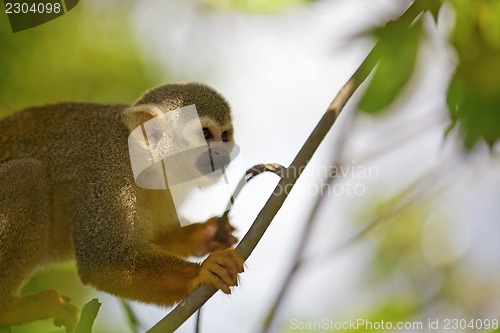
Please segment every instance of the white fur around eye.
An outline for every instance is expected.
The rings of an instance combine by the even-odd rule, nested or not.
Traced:
[[[191,146],[195,147],[203,145],[207,144],[206,143],[204,136],[203,130],[204,126],[203,127],[199,119],[193,119],[193,120],[187,123],[182,131],[183,134],[181,134],[184,138]]]

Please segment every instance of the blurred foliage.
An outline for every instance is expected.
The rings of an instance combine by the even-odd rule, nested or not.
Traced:
[[[398,322],[406,322],[410,320],[416,311],[414,302],[412,302],[410,298],[399,295],[384,302],[380,302],[372,309],[363,314],[363,318],[358,318],[365,322],[365,325],[356,329],[335,330],[335,332],[349,333],[362,331],[367,333],[374,332],[379,332],[384,331],[374,325],[373,323],[392,323],[395,327]]]
[[[402,213],[391,218],[386,218],[386,216],[391,216],[390,211],[394,209],[397,205],[396,201],[403,198],[398,196],[382,203],[372,212],[372,216],[381,216],[380,220],[387,224],[391,227],[383,228],[383,232],[380,232],[375,239],[377,252],[373,265],[372,270],[374,277],[384,277],[403,267],[405,271],[422,271],[424,260],[421,253],[414,250],[419,247],[422,230],[422,223],[426,218],[426,213],[429,209],[430,202],[425,204],[423,201],[412,203],[412,206],[407,207]]]
[[[420,20],[409,28],[404,22],[396,21],[388,24],[383,28],[376,29],[373,33],[378,41],[376,52],[380,59],[379,63],[374,71],[372,80],[359,104],[360,109],[373,114],[378,112],[387,107],[393,102],[404,87],[411,76],[417,56],[422,34],[422,26]]]
[[[434,192],[424,195],[420,190],[421,183],[417,182],[409,186],[392,196],[374,203],[367,209],[366,216],[377,223],[369,234],[355,240],[369,240],[372,258],[362,274],[363,281],[354,296],[356,305],[352,310],[347,303],[345,309],[338,309],[330,317],[335,324],[353,322],[359,326],[354,325],[341,329],[335,329],[324,322],[308,318],[301,318],[302,325],[319,325],[313,329],[292,329],[288,320],[282,326],[282,332],[403,332],[430,331],[428,326],[430,322],[439,319],[440,325],[438,332],[445,331],[443,318],[459,318],[467,321],[467,325],[480,325],[484,323],[481,319],[490,319],[490,327],[483,326],[483,332],[492,328],[492,321],[497,319],[499,292],[497,275],[486,276],[470,270],[466,263],[470,260],[465,253],[447,261],[436,261],[434,257],[440,257],[439,250],[446,251],[450,241],[461,242],[451,235],[446,240],[430,226],[437,224],[444,227],[455,224],[446,213],[438,211],[440,197]],[[395,329],[398,323],[413,325],[422,325],[423,329]],[[482,330],[476,327],[469,326],[459,332],[472,332]],[[382,329],[376,325],[383,322],[392,325],[393,329]],[[429,252],[429,239],[436,245]]]
[[[266,13],[275,13],[280,12],[289,8],[297,5],[306,4],[313,1],[309,0],[203,0],[208,6],[220,9],[229,9],[238,10],[243,12]]]
[[[365,277],[370,288],[381,291],[379,300],[374,303],[377,310],[381,304],[390,304],[393,299],[397,302],[403,301],[400,317],[394,316],[389,306],[384,314],[382,308],[379,316],[372,316],[373,321],[418,321],[425,318],[454,316],[458,318],[471,319],[484,318],[485,314],[490,313],[497,307],[498,291],[496,276],[482,276],[478,280],[475,273],[467,269],[467,259],[463,254],[445,261],[435,260],[444,254],[438,251],[447,251],[451,242],[461,242],[449,235],[445,240],[432,226],[438,225],[446,227],[454,224],[447,215],[437,211],[438,197],[417,198],[401,213],[394,215],[389,212],[397,200],[405,198],[399,194],[378,205],[371,214],[381,216],[384,223],[370,238],[374,247],[372,264]],[[434,243],[433,252],[429,253],[430,240]],[[391,219],[383,218],[392,215]],[[377,314],[376,310],[371,312]]]
[[[498,72],[500,68],[500,0],[482,0],[468,1],[454,0],[450,2],[453,7],[456,18],[455,28],[451,36],[451,40],[456,50],[459,59],[459,63],[450,85],[447,99],[452,121],[452,126],[459,124],[464,141],[467,148],[472,148],[476,142],[483,138],[491,147],[500,136],[500,76]]]
[[[11,33],[6,16],[0,14],[0,43],[2,50],[0,54],[0,116],[13,112],[21,108],[32,105],[70,100],[100,102],[131,102],[138,97],[141,92],[152,86],[167,81],[156,73],[162,73],[156,65],[142,58],[138,47],[132,38],[131,28],[124,23],[130,14],[124,6],[110,6],[100,5],[97,10],[82,2],[70,12],[55,20],[35,28],[16,33]]]
[[[458,65],[449,87],[447,99],[451,117],[451,124],[448,132],[458,124],[466,148],[471,149],[478,141],[483,140],[491,147],[500,137],[500,75],[496,74],[500,66],[500,0],[478,0],[472,1],[451,0],[443,2],[452,8],[455,18],[455,24],[449,40],[455,48],[458,58]],[[408,81],[414,69],[422,37],[421,18],[409,26],[398,20],[388,23],[385,27],[372,30],[372,34],[378,42],[376,53],[381,58],[371,81],[359,104],[362,111],[374,114],[386,109],[396,98]],[[421,9],[428,10],[437,21],[443,0],[417,0]]]

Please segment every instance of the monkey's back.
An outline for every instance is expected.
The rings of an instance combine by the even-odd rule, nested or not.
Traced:
[[[0,163],[10,160],[29,157],[38,159],[54,167],[60,162],[65,160],[79,162],[84,158],[94,157],[98,158],[102,156],[92,156],[106,149],[105,143],[109,141],[126,146],[127,129],[121,122],[121,111],[127,106],[118,104],[70,103],[60,103],[28,108],[0,120]],[[60,159],[54,158],[61,155]]]
[[[130,201],[129,197],[134,189],[127,144],[128,130],[121,120],[121,114],[126,105],[114,104],[110,105],[83,103],[62,103],[29,108],[0,120],[0,166],[14,160],[33,159],[40,161],[49,186],[53,230],[58,230],[60,234],[52,235],[54,244],[60,244],[50,249],[49,259],[64,259],[72,256],[70,236],[72,225],[80,220],[90,224],[96,210],[107,211],[119,209],[118,201]],[[124,188],[128,189],[128,198],[120,198]],[[22,177],[27,176],[19,173],[11,177]],[[25,195],[29,197],[33,195],[28,191]],[[111,205],[110,200],[116,200]]]
[[[62,103],[29,108],[0,120],[0,163],[15,159],[32,158],[42,161],[46,167],[52,180],[57,183],[67,181],[75,177],[79,178],[93,172],[100,172],[106,174],[111,170],[116,169],[116,165],[124,162],[122,157],[126,156],[128,131],[121,121],[121,112],[127,105],[114,104],[110,105],[85,103]]]
[[[50,182],[53,186],[53,195],[69,199],[74,195],[82,193],[81,189],[76,191],[75,187],[87,186],[89,182],[97,182],[101,183],[108,178],[124,177],[125,168],[129,167],[127,142],[128,131],[121,119],[121,111],[127,106],[119,104],[67,103],[61,103],[35,107],[31,107],[0,120],[0,165],[12,160],[31,158],[41,161],[46,169]]]

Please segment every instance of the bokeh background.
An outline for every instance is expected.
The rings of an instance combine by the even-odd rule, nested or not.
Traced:
[[[374,75],[375,86],[363,85],[351,100],[248,261],[240,285],[230,297],[218,292],[204,307],[201,322],[202,332],[260,332],[266,326],[268,332],[344,332],[356,330],[321,327],[309,330],[294,326],[328,321],[423,322],[425,331],[444,331],[444,319],[500,319],[500,146],[492,137],[500,124],[498,79],[500,38],[500,8],[497,1],[480,0],[476,9],[451,0],[433,15],[423,14],[414,62],[391,51],[408,44],[407,35],[386,35],[375,29],[400,16],[412,1],[368,0],[244,0],[183,0],[117,1],[82,0],[78,6],[63,16],[39,27],[12,34],[3,7],[0,16],[0,117],[29,106],[61,101],[132,102],[147,88],[169,82],[199,81],[215,86],[233,106],[236,137],[247,167],[260,163],[290,163],[334,97],[378,40],[386,38],[386,58],[408,71],[408,81],[392,70]],[[26,294],[53,287],[70,296],[80,307],[95,296],[103,303],[95,325],[94,332],[145,332],[169,311],[135,302],[125,303],[80,284],[73,263],[66,263],[39,271],[20,292]],[[455,116],[447,106],[448,87],[458,65],[462,73],[473,73],[478,93],[493,103],[480,105],[467,118],[482,119],[473,130],[456,126],[447,132]],[[242,237],[278,182],[274,175],[262,175],[252,182],[234,208],[230,218]],[[13,328],[13,332],[59,332],[49,320]],[[484,40],[470,34],[477,26],[456,14],[468,10],[479,18]],[[332,182],[325,178],[327,167],[338,162],[339,173]],[[194,332],[194,321],[192,317],[178,332]],[[487,61],[476,61],[484,45],[489,45]],[[440,319],[440,330],[425,329],[428,322]],[[488,127],[487,144],[479,138],[482,129]],[[278,306],[273,306],[281,289],[282,298]],[[473,332],[472,326],[455,332]],[[363,328],[359,332],[382,331]]]

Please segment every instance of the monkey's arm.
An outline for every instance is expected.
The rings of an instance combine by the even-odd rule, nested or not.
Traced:
[[[138,235],[139,238],[149,235],[149,242],[165,253],[186,258],[190,256],[201,257],[214,251],[227,249],[236,243],[237,239],[231,234],[235,229],[228,223],[224,223],[224,231],[219,231],[220,217],[213,217],[202,223],[196,223],[181,227],[178,221],[178,217],[170,191],[160,190],[147,190],[135,188],[137,201],[136,207],[141,210],[140,214],[144,220],[152,221]],[[222,240],[218,238],[221,232],[225,236]]]
[[[104,215],[99,216],[93,221],[85,221],[85,214],[80,214],[80,219],[76,224],[74,230],[74,238],[77,264],[79,274],[83,282],[92,284],[99,289],[121,297],[161,305],[171,305],[183,299],[196,287],[203,284],[211,285],[229,294],[231,286],[237,286],[237,274],[243,271],[243,260],[235,253],[234,249],[228,249],[212,253],[201,265],[184,260],[159,249],[156,245],[138,241],[137,233],[127,224],[123,224],[129,217],[116,211],[108,212],[108,216],[122,216],[122,221],[110,220]],[[113,207],[104,203],[101,207]],[[81,212],[90,212],[87,208]]]
[[[90,283],[98,289],[128,299],[168,306],[180,301],[184,298],[196,287],[203,284],[212,285],[227,294],[231,294],[230,287],[237,285],[237,273],[244,271],[241,260],[237,256],[232,248],[224,251],[212,253],[201,265],[183,260],[174,256],[170,256],[160,253],[142,251],[136,254],[136,258],[131,259],[130,255],[124,256],[122,262],[107,261],[101,265],[88,265],[78,264],[79,273],[84,283]]]

